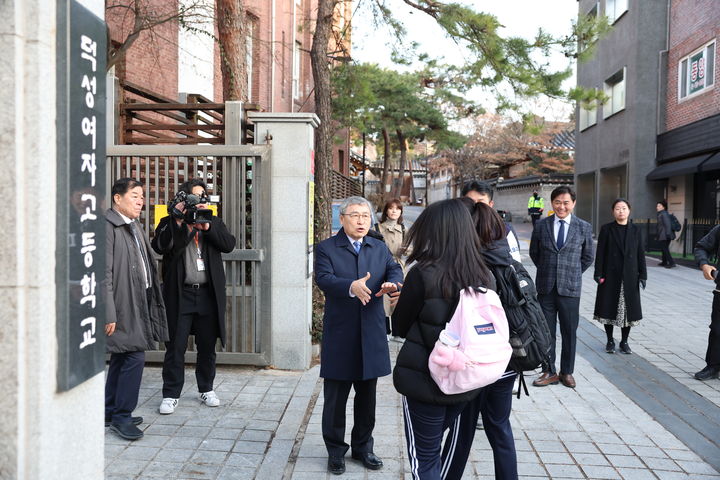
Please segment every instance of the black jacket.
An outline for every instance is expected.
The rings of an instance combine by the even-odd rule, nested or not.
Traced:
[[[480,389],[454,395],[443,394],[431,377],[428,367],[428,358],[441,332],[452,315],[458,297],[452,299],[444,298],[437,280],[437,270],[435,266],[415,265],[407,275],[400,298],[393,315],[393,334],[406,339],[398,355],[393,374],[393,383],[399,393],[412,399],[435,405],[453,405],[472,400],[479,394]]]
[[[594,279],[605,278],[604,282],[598,285],[594,311],[595,316],[605,319],[615,319],[617,315],[617,310],[621,284],[624,284],[624,291],[627,319],[631,321],[636,321],[642,318],[639,281],[647,279],[646,263],[641,238],[640,228],[636,224],[628,223],[625,241],[619,236],[623,234],[620,226],[614,221],[601,226],[598,238],[594,275]]]
[[[711,264],[710,257],[715,256],[719,253],[720,245],[720,225],[714,227],[711,231],[697,242],[693,252],[699,266],[701,267],[706,264]],[[720,274],[715,279],[716,286],[720,289]]]
[[[174,338],[179,309],[180,299],[185,278],[184,251],[193,240],[195,230],[190,231],[185,223],[178,226],[173,217],[167,216],[161,220],[157,228],[152,243],[152,248],[159,254],[163,255],[162,265],[163,281],[162,287],[170,333],[170,338]],[[217,305],[219,337],[224,347],[226,341],[226,329],[225,314],[226,306],[225,283],[226,278],[221,254],[232,252],[235,246],[236,240],[219,217],[212,216],[210,230],[200,232],[200,236],[202,248],[202,256],[205,261],[208,272],[208,278]]]
[[[671,228],[671,224],[669,212],[666,210],[662,210],[657,213],[657,217],[656,234],[657,239],[661,241],[674,239],[675,235]]]

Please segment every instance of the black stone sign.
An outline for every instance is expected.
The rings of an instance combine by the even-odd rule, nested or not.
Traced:
[[[59,391],[69,390],[102,371],[105,363],[105,303],[104,299],[105,243],[106,220],[104,216],[106,192],[105,146],[106,110],[105,72],[107,35],[105,22],[74,0],[59,0],[57,15],[57,161],[56,292],[58,355],[57,381]]]

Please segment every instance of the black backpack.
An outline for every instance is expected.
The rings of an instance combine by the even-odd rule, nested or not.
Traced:
[[[679,232],[682,228],[680,223],[676,216],[674,214],[670,213],[669,214],[671,229],[671,231],[675,232]]]
[[[532,279],[522,263],[513,260],[510,265],[492,267],[497,286],[497,291],[506,314],[510,330],[510,341],[513,351],[509,366],[519,374],[521,383],[527,396],[528,392],[524,380],[523,371],[535,369],[548,362],[551,345],[551,337],[543,311],[537,297],[537,291]],[[518,399],[521,394],[518,390]]]

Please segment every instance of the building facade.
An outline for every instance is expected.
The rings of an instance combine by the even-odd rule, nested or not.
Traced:
[[[626,197],[632,206],[634,218],[654,218],[656,201],[664,197],[663,186],[646,178],[655,166],[655,144],[661,125],[661,115],[664,109],[658,93],[662,86],[663,62],[659,52],[666,50],[668,5],[667,0],[642,1],[638,0],[579,0],[579,16],[606,15],[613,29],[596,41],[592,58],[577,65],[578,86],[599,89],[607,95],[607,102],[597,105],[579,106],[577,112],[575,172],[575,184],[578,192],[577,215],[592,222],[596,233],[601,225],[612,220],[610,205],[616,197]]]

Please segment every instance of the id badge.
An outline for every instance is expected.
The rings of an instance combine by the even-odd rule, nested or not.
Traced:
[[[205,267],[204,262],[202,258],[198,258],[197,261],[197,270],[200,272],[205,271]]]

